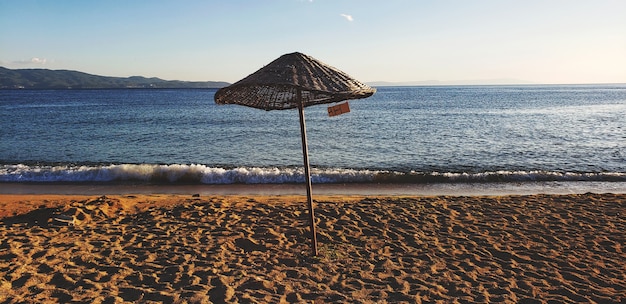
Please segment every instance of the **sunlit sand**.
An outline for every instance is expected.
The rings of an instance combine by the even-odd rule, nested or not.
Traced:
[[[0,238],[0,300],[6,303],[79,302],[108,303],[127,301],[195,303],[220,302],[402,302],[534,302],[619,302],[624,300],[626,257],[623,246],[626,242],[626,195],[606,194],[501,196],[396,196],[390,197],[338,196],[315,196],[320,255],[314,258],[310,253],[305,197],[301,196],[114,195],[108,196],[10,195],[0,195]]]

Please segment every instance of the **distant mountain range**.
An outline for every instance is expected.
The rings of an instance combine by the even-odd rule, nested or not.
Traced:
[[[165,89],[186,88],[223,88],[231,83],[215,81],[195,82],[172,80],[165,80],[153,77],[149,78],[140,76],[122,77],[112,77],[95,75],[77,71],[67,70],[32,69],[8,69],[0,66],[0,89],[109,89],[132,88],[161,88]],[[425,86],[448,85],[497,85],[520,84],[532,84],[532,82],[515,79],[487,79],[482,80],[440,81],[436,80],[403,82],[387,82],[383,81],[369,82],[367,84],[374,87],[389,86]]]
[[[0,89],[108,89],[131,88],[165,88],[169,89],[178,88],[221,88],[230,84],[226,82],[207,81],[203,82],[173,81],[156,78],[147,78],[139,76],[125,77],[111,77],[94,75],[76,71],[66,70],[32,69],[8,69],[0,66]]]

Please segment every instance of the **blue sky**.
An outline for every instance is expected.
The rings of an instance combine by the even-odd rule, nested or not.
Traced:
[[[456,0],[253,0],[193,0],[173,1],[115,0],[97,1],[75,0],[0,0],[0,65],[9,68],[40,68],[77,70],[93,74],[124,77],[136,75],[169,79],[202,81],[209,80],[235,82],[283,54],[295,51],[303,52],[340,69],[362,81],[421,81],[428,80],[451,81],[465,80],[518,79],[538,83],[626,83],[626,1],[618,0],[577,1],[573,0]]]

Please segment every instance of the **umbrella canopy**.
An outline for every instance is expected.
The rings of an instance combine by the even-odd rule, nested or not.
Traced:
[[[296,52],[295,53],[285,54],[254,73],[227,87],[220,89],[215,95],[215,102],[219,104],[239,104],[265,110],[276,110],[296,108],[301,105],[304,107],[312,105],[331,103],[345,100],[365,98],[374,94],[376,90],[352,78],[344,72],[323,63],[310,56]]]
[[[237,82],[216,92],[214,99],[217,104],[238,104],[265,110],[279,110],[295,108],[299,108],[299,113],[306,185],[310,222],[311,239],[313,255],[318,254],[315,227],[315,219],[312,198],[310,171],[304,114],[304,107],[312,105],[330,103],[353,99],[365,98],[374,94],[376,90],[352,78],[346,74],[307,55],[295,52],[280,57],[256,72]]]

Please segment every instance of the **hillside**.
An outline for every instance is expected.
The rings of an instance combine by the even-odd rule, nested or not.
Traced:
[[[125,78],[121,77],[111,77],[94,75],[76,71],[64,70],[32,69],[8,69],[0,66],[0,89],[105,89],[128,88],[220,88],[229,85],[229,83],[223,82],[208,81],[204,82],[170,81],[157,78],[147,78],[139,76],[134,76]]]

